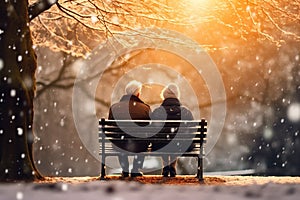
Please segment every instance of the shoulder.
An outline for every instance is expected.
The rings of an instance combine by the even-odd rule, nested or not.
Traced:
[[[115,109],[122,106],[123,103],[122,102],[119,102],[115,103],[110,106],[110,110]]]
[[[181,111],[182,119],[191,120],[193,120],[194,119],[192,113],[189,109],[184,106],[181,106]]]
[[[153,110],[153,113],[158,113],[164,111],[164,107],[162,106],[160,106],[158,107]]]
[[[156,110],[155,108],[151,114],[151,119],[163,119],[167,118],[166,112],[163,106],[160,106],[156,108]]]
[[[138,97],[137,96],[133,96],[130,98],[130,102],[131,100],[132,102],[144,107],[146,107],[150,109],[150,106],[143,101]]]
[[[137,102],[137,106],[139,106],[144,109],[147,110],[151,110],[150,106],[147,104],[143,102]]]

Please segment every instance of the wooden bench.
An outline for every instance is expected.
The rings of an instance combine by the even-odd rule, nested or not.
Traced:
[[[204,143],[206,142],[207,122],[205,119],[188,121],[184,120],[109,120],[102,118],[99,122],[99,135],[100,151],[99,153],[101,157],[101,172],[100,179],[105,179],[106,174],[105,170],[106,166],[105,161],[107,156],[116,156],[120,154],[120,151],[116,150],[114,143],[130,140],[137,142],[147,142],[150,144],[156,144],[158,143],[166,145],[163,148],[153,151],[151,145],[149,145],[147,151],[138,153],[130,152],[126,151],[126,155],[131,156],[138,154],[142,154],[146,156],[153,156],[172,155],[180,157],[194,157],[198,158],[197,178],[201,181],[203,181],[203,169]]]

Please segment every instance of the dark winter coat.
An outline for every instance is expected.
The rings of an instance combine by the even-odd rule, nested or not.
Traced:
[[[140,99],[136,96],[132,95],[124,95],[119,102],[111,106],[109,113],[109,119],[127,120],[130,119],[137,120],[141,120],[145,119],[146,120],[150,119],[150,115],[151,111],[150,107],[146,104]]]
[[[176,98],[166,98],[159,107],[154,110],[151,115],[151,119],[156,120],[192,120],[194,119],[192,114],[190,110],[189,110],[185,107],[181,105],[180,101]],[[160,149],[170,143],[155,143],[157,144],[152,144],[152,148],[154,151]],[[190,145],[183,144],[184,152],[189,146],[189,149],[193,147],[193,145],[188,146]],[[178,148],[178,151],[181,151],[180,147],[175,147]]]
[[[150,119],[151,110],[149,106],[136,96],[132,95],[125,95],[121,98],[120,102],[114,104],[110,107],[109,114],[109,119],[128,120],[146,120]],[[149,144],[146,142],[139,142],[139,143],[132,141],[120,141],[118,142],[114,142],[115,145],[120,148],[126,151],[135,152],[147,151],[146,150]]]
[[[161,119],[174,120],[193,120],[193,116],[191,112],[185,107],[182,106],[180,102],[177,98],[166,98],[162,103],[160,107],[156,108],[151,115],[151,119],[156,119],[163,120]]]

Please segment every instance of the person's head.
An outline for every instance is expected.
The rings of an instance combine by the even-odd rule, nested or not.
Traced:
[[[177,85],[173,83],[171,83],[166,86],[165,87],[162,91],[160,96],[161,96],[162,99],[171,98],[175,98],[179,99],[180,97],[180,93],[179,89]]]
[[[125,93],[128,95],[132,95],[139,96],[141,92],[142,87],[142,83],[135,80],[132,81],[131,81],[126,85],[125,89]]]

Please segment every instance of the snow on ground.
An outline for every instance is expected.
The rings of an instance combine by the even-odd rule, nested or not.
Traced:
[[[210,199],[235,200],[250,199],[263,199],[298,200],[300,193],[300,177],[264,177],[242,176],[216,176],[212,177],[205,177],[205,184],[200,184],[192,177],[180,177],[173,179],[163,179],[160,177],[149,178],[145,177],[140,179],[131,180],[131,179],[124,180],[114,177],[107,181],[99,181],[91,177],[69,178],[49,178],[45,181],[40,183],[24,183],[0,184],[0,200],[49,200],[86,200],[99,200],[103,199],[108,200],[123,200],[127,199],[134,200],[170,200],[179,199],[183,200]],[[150,179],[161,180],[155,184],[144,184]]]

